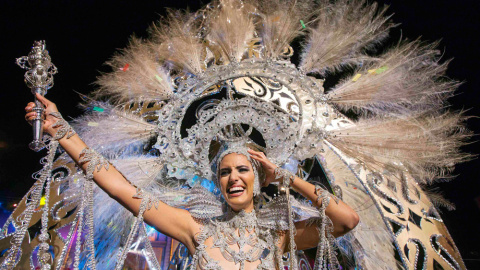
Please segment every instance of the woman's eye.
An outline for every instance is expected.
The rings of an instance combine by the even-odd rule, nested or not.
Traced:
[[[221,171],[220,174],[220,176],[224,176],[228,175],[228,171]]]
[[[241,168],[240,167],[239,172],[247,172],[250,170],[247,168]]]

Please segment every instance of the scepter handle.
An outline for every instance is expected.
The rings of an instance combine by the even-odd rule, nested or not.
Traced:
[[[37,152],[44,148],[45,144],[42,139],[43,137],[43,118],[44,108],[42,103],[35,97],[35,106],[32,111],[33,111],[37,114],[35,118],[32,122],[33,132],[33,139],[31,143],[29,143],[29,148]],[[42,95],[44,94],[44,93],[43,89],[39,88],[35,89],[31,89],[33,90],[31,91],[36,90],[33,94],[38,93]]]

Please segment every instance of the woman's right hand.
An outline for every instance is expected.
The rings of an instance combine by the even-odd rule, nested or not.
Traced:
[[[41,95],[37,93],[36,96],[37,100],[41,102],[45,108],[43,118],[43,131],[46,132],[52,136],[56,133],[56,129],[52,127],[59,119],[49,114],[53,112],[58,112],[57,106],[52,102],[47,99]],[[26,113],[25,118],[30,124],[36,117],[36,112],[32,111],[35,106],[35,102],[31,102],[27,104],[25,109]]]

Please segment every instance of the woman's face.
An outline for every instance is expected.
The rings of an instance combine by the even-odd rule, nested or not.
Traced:
[[[247,157],[241,154],[232,153],[225,156],[220,163],[219,175],[219,179],[221,191],[226,201],[234,211],[239,211],[243,209],[247,212],[253,211],[253,195],[255,175],[251,164]]]

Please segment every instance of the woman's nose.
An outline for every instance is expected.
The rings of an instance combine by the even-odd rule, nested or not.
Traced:
[[[237,181],[239,180],[238,173],[238,171],[237,173],[234,169],[230,174],[229,182],[230,181]]]

